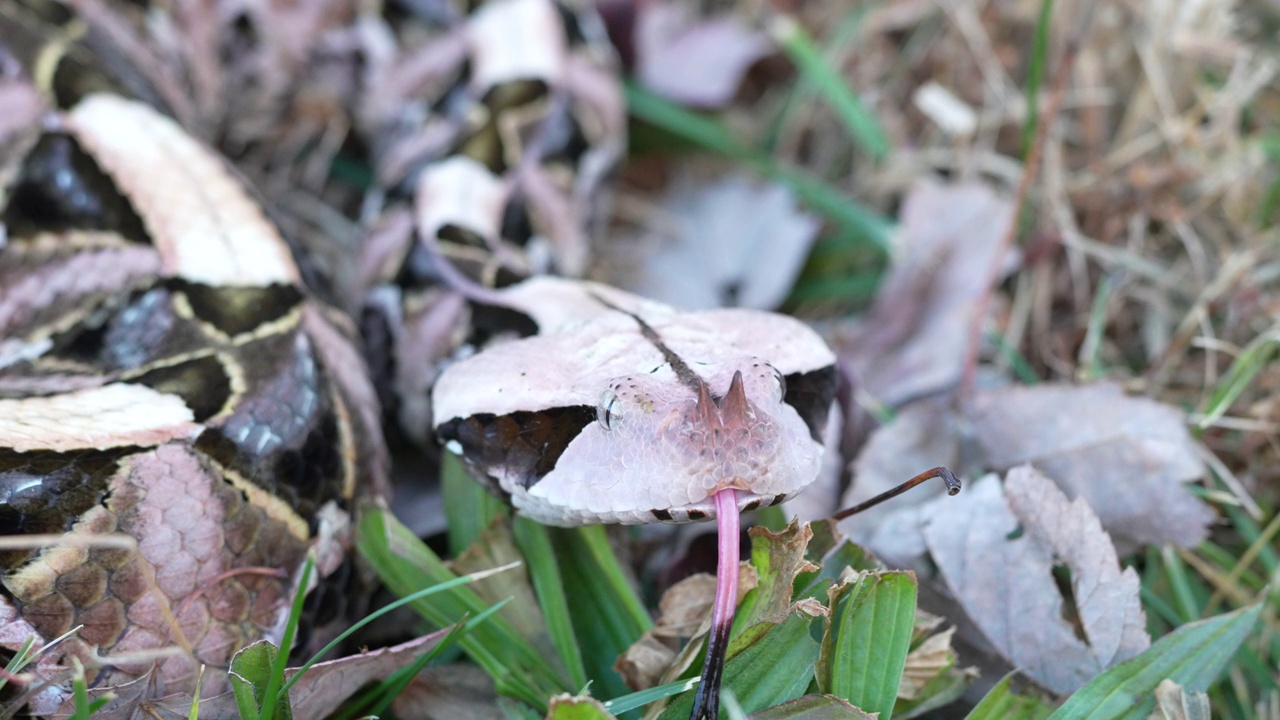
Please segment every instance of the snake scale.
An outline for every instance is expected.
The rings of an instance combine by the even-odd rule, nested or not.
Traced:
[[[623,154],[625,115],[616,66],[597,18],[581,6],[547,0],[497,0],[469,5],[425,1],[371,11],[335,0],[299,17],[299,38],[261,24],[248,5],[182,3],[157,9],[92,0],[4,2],[0,10],[0,395],[0,557],[0,647],[15,649],[29,636],[45,642],[80,628],[40,662],[52,677],[76,657],[95,686],[144,681],[148,697],[193,690],[199,666],[226,667],[233,651],[261,637],[278,640],[304,555],[317,557],[317,580],[308,591],[305,640],[326,637],[355,611],[365,573],[351,555],[353,514],[362,499],[388,497],[384,418],[419,444],[444,443],[483,481],[525,513],[545,523],[680,522],[715,517],[725,501],[744,509],[780,502],[815,479],[835,383],[834,357],[815,333],[792,319],[742,309],[685,314],[604,286],[569,280],[586,272],[611,174]],[[297,221],[236,170],[289,145],[320,155],[342,144],[357,146],[373,170],[372,189],[353,210],[368,232],[327,267],[309,254]],[[286,67],[282,73],[210,75],[198,61],[234,52]],[[355,53],[359,72],[332,87],[316,80],[326,53]],[[251,110],[274,113],[302,139],[234,122]],[[66,700],[66,686],[56,682],[28,701],[35,712],[52,712]],[[222,673],[204,677],[205,695],[226,689]],[[221,23],[208,28],[191,19],[201,7]],[[460,351],[487,343],[493,347],[457,363]]]

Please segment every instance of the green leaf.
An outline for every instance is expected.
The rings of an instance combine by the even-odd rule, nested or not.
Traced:
[[[883,720],[890,720],[913,633],[916,601],[916,582],[914,573],[899,571],[884,572],[863,572],[850,582],[834,587],[829,593],[831,613],[827,620],[817,672],[819,689],[845,699],[867,712],[878,713]]]
[[[1262,606],[1257,604],[1227,614],[1185,625],[1159,640],[1143,653],[1106,671],[1074,694],[1051,716],[1052,720],[1103,719],[1119,718],[1145,720],[1155,704],[1154,690],[1167,677],[1192,692],[1207,690],[1231,659],[1256,624]]]
[[[584,667],[594,692],[603,697],[615,697],[628,693],[629,689],[613,667],[618,657],[652,626],[651,619],[608,541],[605,528],[599,525],[572,529],[547,528],[558,561],[564,588],[573,590],[565,594],[569,617],[579,643]]]
[[[454,557],[466,550],[492,521],[496,517],[507,514],[507,509],[502,502],[468,474],[460,459],[452,453],[445,452],[441,460],[440,471],[442,496],[447,523],[447,533],[450,551]]]
[[[692,678],[678,681],[631,693],[606,701],[603,705],[609,711],[619,715],[694,688],[698,682],[698,678]]]
[[[563,664],[568,670],[571,683],[580,691],[587,685],[587,678],[582,655],[572,623],[560,567],[546,527],[524,518],[515,518],[513,525],[513,536],[527,564],[529,575],[538,599],[550,638]]]
[[[1018,694],[1013,687],[1017,672],[1006,675],[995,687],[990,690],[973,710],[966,716],[966,720],[1042,720],[1049,717],[1054,709],[1036,695]]]
[[[841,74],[826,61],[802,27],[788,16],[778,15],[770,28],[773,38],[807,79],[815,85],[844,125],[852,140],[863,148],[876,160],[882,159],[889,153],[889,140],[878,120],[849,88]]]
[[[264,713],[264,702],[278,655],[278,648],[268,641],[262,640],[248,646],[236,653],[233,657],[229,674],[241,719],[260,718]],[[292,716],[287,694],[281,694],[272,711],[281,720],[290,720]]]
[[[800,697],[751,714],[747,720],[873,720],[874,716],[862,711],[839,698],[829,695],[810,694]]]
[[[802,695],[813,679],[813,664],[819,653],[818,643],[811,635],[810,628],[815,618],[803,613],[794,613],[782,624],[763,623],[750,627],[731,641],[724,675],[723,688],[732,692],[744,710],[750,713]],[[687,720],[692,710],[693,692],[685,692],[661,714],[662,720]]]
[[[813,534],[809,524],[801,525],[794,520],[781,531],[776,533],[756,526],[749,531],[752,545],[751,562],[758,574],[758,585],[744,597],[737,610],[736,627],[750,627],[762,622],[783,622],[790,614],[794,584],[798,575],[809,570],[811,566],[806,559],[806,552]]]
[[[572,696],[564,695],[552,699],[550,709],[545,720],[616,720],[614,716],[608,712],[600,702],[593,698],[585,696]]]

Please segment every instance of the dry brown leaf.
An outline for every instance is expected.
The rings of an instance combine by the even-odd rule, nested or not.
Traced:
[[[659,615],[652,629],[646,632],[619,658],[614,667],[631,689],[640,690],[658,685],[664,674],[668,674],[677,658],[676,650],[684,640],[708,631],[716,583],[715,576],[705,573],[698,573],[675,583],[663,595],[659,604]],[[738,596],[740,599],[757,586],[759,576],[753,565],[744,562],[740,566]]]
[[[926,542],[948,586],[984,634],[1004,656],[1045,687],[1062,694],[1073,692],[1105,669],[1134,656],[1150,646],[1139,596],[1140,579],[1132,568],[1120,569],[1115,549],[1087,502],[1082,497],[1071,501],[1048,479],[1029,466],[1021,466],[1009,472],[1003,493],[995,476],[986,476],[948,504],[947,512],[933,514],[924,530]],[[1064,621],[1064,602],[1052,574],[1055,563],[1065,564],[1070,572],[1077,626]]]
[[[473,665],[448,665],[426,669],[419,673],[406,689],[393,701],[392,708],[395,717],[423,720],[500,720],[506,717],[498,705],[498,697],[491,679],[483,669]]]
[[[953,409],[950,396],[922,400],[906,405],[892,422],[874,432],[853,464],[855,482],[843,499],[841,507],[850,507],[890,489],[928,468],[943,465],[963,476],[976,450],[966,438],[964,421]],[[912,560],[925,552],[921,523],[923,507],[935,498],[941,499],[945,511],[948,499],[942,483],[924,485],[890,502],[874,507],[840,523],[839,528],[855,542],[867,546],[891,566],[909,566]]]
[[[1208,505],[1191,495],[1182,485],[1203,476],[1204,465],[1187,430],[1183,413],[1174,407],[1145,398],[1126,396],[1118,386],[1107,384],[1076,386],[1044,384],[1035,386],[1008,387],[977,393],[969,413],[974,433],[985,452],[987,469],[1004,470],[1028,462],[1057,482],[1069,495],[1086,497],[1108,531],[1119,540],[1135,543],[1174,544],[1191,548],[1205,538],[1215,514]]]
[[[1169,679],[1165,679],[1160,682],[1155,691],[1157,703],[1147,720],[1210,720],[1211,716],[1209,699],[1205,692],[1188,692],[1179,684]]]
[[[916,700],[930,682],[940,674],[953,667],[956,661],[956,654],[952,646],[952,638],[956,629],[952,627],[927,638],[907,655],[902,678],[897,697],[904,700]]]
[[[729,16],[698,21],[684,2],[649,2],[640,4],[635,28],[636,74],[641,84],[662,96],[684,104],[706,107],[722,107],[733,98],[743,77],[752,64],[772,52],[772,44],[763,32],[751,30]]]
[[[778,184],[762,184],[739,174],[709,179],[686,172],[673,181],[659,207],[661,221],[653,224],[664,230],[646,230],[645,235],[626,242],[653,248],[640,259],[639,272],[616,278],[622,288],[684,308],[695,309],[736,306],[771,310],[783,302],[802,266],[821,224],[815,216],[797,210],[791,191]]]
[[[837,353],[857,387],[885,405],[895,408],[909,400],[952,387],[959,381],[968,347],[971,322],[980,297],[989,290],[990,272],[1001,240],[1013,218],[1013,204],[986,185],[973,183],[947,185],[929,181],[917,184],[904,200],[893,265],[865,319],[836,340]]]

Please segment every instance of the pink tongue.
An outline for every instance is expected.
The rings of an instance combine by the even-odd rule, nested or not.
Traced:
[[[708,638],[702,678],[696,691],[691,720],[716,720],[718,715],[719,695],[729,636],[736,607],[739,572],[740,517],[735,490],[730,488],[717,492],[714,497],[718,528],[718,554],[717,585],[712,614],[712,624]]]

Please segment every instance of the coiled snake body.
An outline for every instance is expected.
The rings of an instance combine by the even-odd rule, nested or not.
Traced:
[[[312,274],[228,161],[189,133],[230,136],[201,113],[217,105],[174,89],[180,70],[115,63],[144,56],[145,32],[115,18],[131,12],[84,0],[65,6],[5,3],[0,14],[0,103],[19,109],[0,122],[0,534],[13,541],[0,550],[0,646],[13,649],[32,634],[46,642],[79,626],[63,646],[100,686],[143,678],[148,696],[192,690],[200,664],[223,667],[238,647],[279,633],[304,554],[315,553],[318,584],[309,591],[308,626],[318,633],[345,614],[346,587],[360,582],[350,554],[352,515],[360,498],[387,494],[380,400],[415,440],[446,440],[476,474],[534,518],[551,523],[686,521],[714,516],[712,494],[735,487],[742,507],[778,502],[814,479],[834,383],[833,357],[813,331],[780,316],[732,310],[689,316],[602,286],[524,276],[585,272],[605,181],[621,154],[625,113],[603,33],[588,14],[545,0],[493,0],[468,13],[443,5],[398,40],[382,25],[347,16],[361,42],[364,73],[351,117],[371,151],[378,218],[361,248],[346,259],[348,292],[329,304],[304,279]],[[499,345],[440,374],[441,363],[464,343],[513,332],[526,340]],[[287,89],[263,94],[289,111],[305,93]],[[274,142],[266,135],[236,140],[247,155]],[[33,708],[53,709],[63,699],[56,685]],[[205,679],[204,694],[222,690],[217,672]],[[185,74],[199,90],[202,75],[193,64]],[[225,17],[227,37],[242,29]]]

